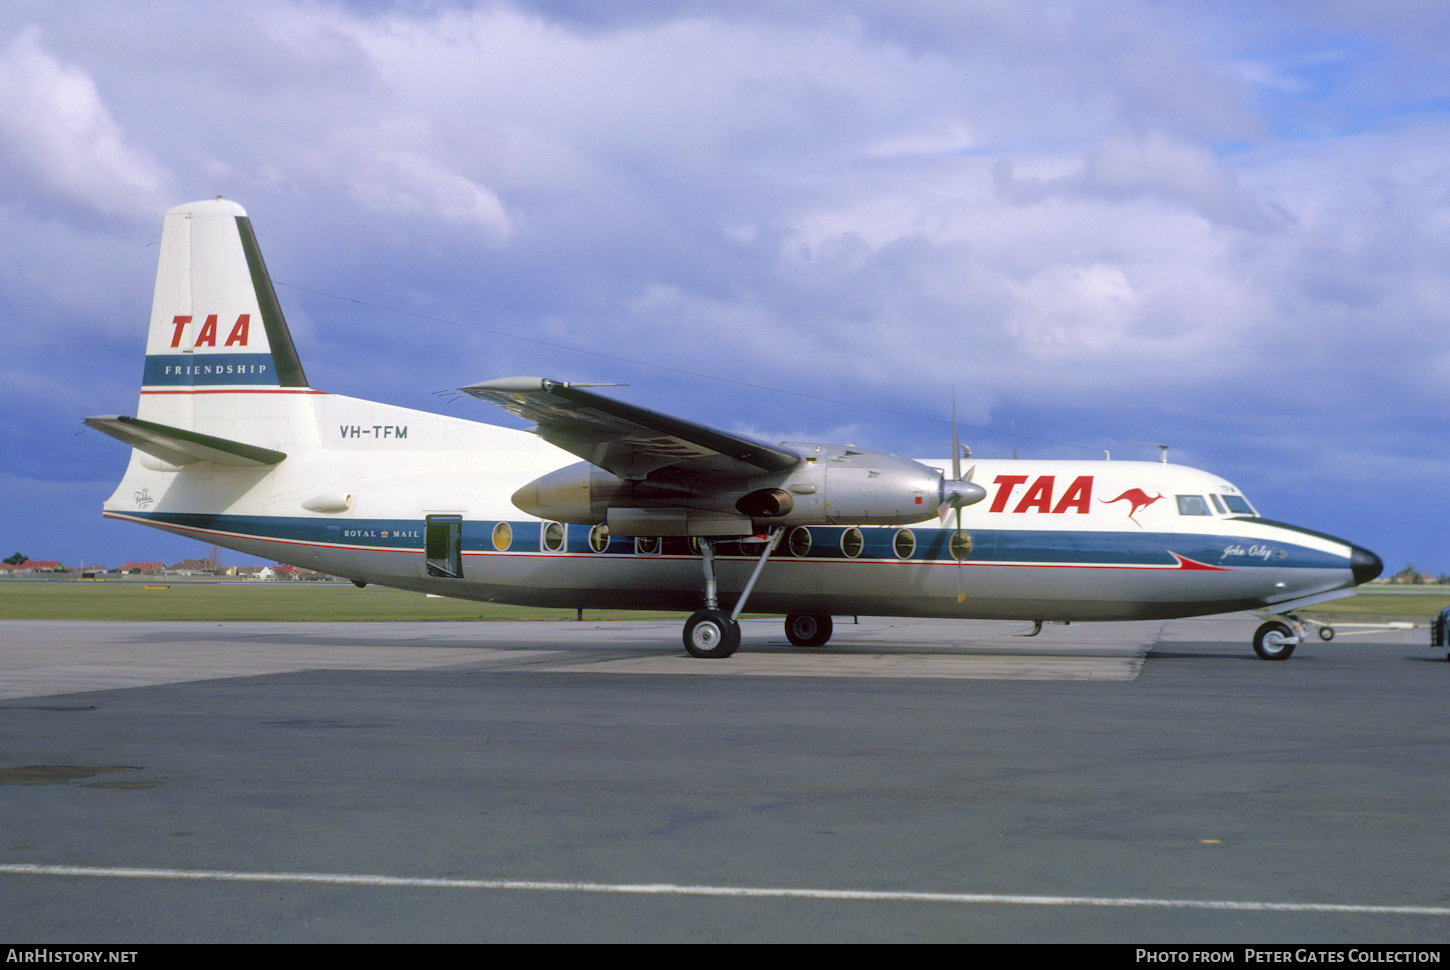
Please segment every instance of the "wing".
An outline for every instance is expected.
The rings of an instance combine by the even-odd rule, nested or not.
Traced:
[[[535,423],[537,435],[622,479],[640,480],[657,471],[664,470],[740,478],[785,471],[799,463],[801,457],[793,450],[607,398],[576,385],[533,377],[504,379],[473,384],[459,389]]]

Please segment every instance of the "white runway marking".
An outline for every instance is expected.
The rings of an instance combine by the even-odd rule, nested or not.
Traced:
[[[1072,907],[1165,908],[1207,910],[1391,915],[1450,916],[1450,907],[1338,904],[1108,897],[817,889],[813,888],[741,887],[655,883],[635,884],[528,880],[403,877],[362,874],[259,872],[118,867],[63,866],[28,864],[0,864],[0,874],[190,880],[201,881],[355,885],[391,888],[425,888],[753,898],[794,898],[833,901],[871,901]]]

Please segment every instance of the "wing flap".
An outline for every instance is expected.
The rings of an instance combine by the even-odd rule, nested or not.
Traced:
[[[640,480],[661,468],[740,478],[792,469],[801,459],[793,450],[612,399],[574,385],[541,378],[508,378],[465,386],[461,390],[534,423],[540,437],[623,479]]]
[[[285,453],[122,415],[87,417],[84,424],[171,464],[185,465],[200,461],[236,466],[265,466],[278,464],[287,457]]]

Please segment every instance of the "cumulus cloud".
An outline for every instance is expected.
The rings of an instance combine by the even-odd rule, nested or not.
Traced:
[[[24,28],[0,50],[0,144],[9,178],[9,196],[13,202],[38,195],[63,204],[79,205],[104,215],[133,217],[154,216],[164,197],[169,173],[146,152],[130,143],[106,106],[92,77],[77,65],[61,61],[44,47],[38,25]]]
[[[349,190],[354,197],[375,211],[473,227],[494,241],[504,242],[512,232],[512,224],[496,193],[422,155],[402,150],[380,150],[363,159],[348,179]]]
[[[1054,195],[1067,194],[1095,195],[1111,200],[1154,199],[1191,208],[1208,219],[1258,231],[1270,231],[1281,226],[1288,214],[1244,197],[1231,166],[1203,144],[1188,142],[1161,131],[1138,132],[1116,131],[1103,138],[1085,153],[1077,170],[1053,177],[1018,176],[1012,158],[998,158],[992,168],[996,188],[1005,199],[1021,204],[1031,204]]]

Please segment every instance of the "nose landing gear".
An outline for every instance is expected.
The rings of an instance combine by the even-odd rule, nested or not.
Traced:
[[[1261,660],[1280,661],[1289,659],[1297,645],[1304,640],[1304,629],[1294,618],[1281,619],[1275,619],[1264,623],[1256,631],[1253,642],[1255,652]]]

